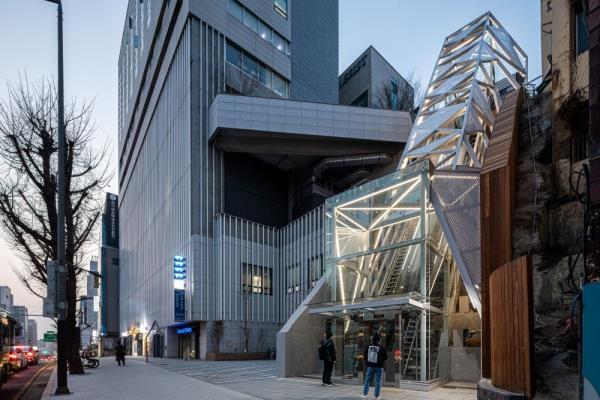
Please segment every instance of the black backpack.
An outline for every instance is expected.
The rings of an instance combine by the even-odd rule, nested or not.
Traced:
[[[327,360],[327,345],[325,341],[323,341],[319,347],[318,352],[320,361],[321,360]]]

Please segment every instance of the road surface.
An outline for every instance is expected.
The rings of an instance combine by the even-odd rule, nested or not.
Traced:
[[[35,366],[31,366],[21,371],[15,373],[9,377],[8,382],[5,383],[0,390],[0,400],[39,400],[49,380],[55,365],[53,362],[49,364],[40,362],[40,364]]]

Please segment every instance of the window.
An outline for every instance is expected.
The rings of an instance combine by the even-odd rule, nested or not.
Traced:
[[[308,259],[309,266],[308,277],[308,287],[310,288],[314,287],[316,283],[320,278],[323,275],[324,271],[322,259],[322,254],[321,254]]]
[[[287,82],[281,77],[278,74],[274,73],[272,75],[272,90],[279,95],[284,98],[287,98]]]
[[[271,88],[271,83],[272,73],[270,69],[261,65],[259,65],[259,80],[261,83],[269,88]]]
[[[241,4],[234,0],[229,0],[228,7],[230,13],[237,19],[241,22],[243,22],[243,8]]]
[[[392,110],[398,110],[398,83],[392,79],[390,83],[391,87],[391,103],[390,105]]]
[[[258,78],[258,64],[257,60],[245,53],[244,52],[243,61],[243,71],[250,75],[256,79]]]
[[[246,8],[236,0],[228,0],[228,9],[229,13],[242,23],[251,29],[263,39],[271,44],[283,53],[290,57],[291,47],[290,42],[280,35],[265,22],[256,16],[253,12]],[[281,7],[285,7],[287,13],[287,1],[282,1]]]
[[[255,32],[258,33],[258,21],[257,17],[246,9],[244,9],[244,24]]]
[[[284,45],[285,40],[282,36],[275,32],[273,32],[273,44],[279,51],[284,52],[285,52],[285,43]]]
[[[286,39],[285,44],[285,53],[289,58],[291,55],[291,44]]]
[[[274,9],[281,15],[285,18],[287,18],[288,3],[287,0],[274,0]]]
[[[241,69],[242,67],[242,53],[240,49],[236,47],[235,47],[229,43],[227,43],[226,54],[226,60],[233,65]]]
[[[226,50],[226,61],[265,86],[283,98],[288,98],[289,90],[289,84],[287,80],[271,70],[270,68],[256,60],[253,56],[245,52],[235,45],[227,41]]]
[[[242,293],[250,293],[266,295],[273,295],[273,290],[272,284],[273,282],[273,269],[269,267],[260,266],[246,263],[242,263],[241,267],[241,271]]]
[[[295,264],[287,267],[287,293],[289,294],[300,291],[299,280],[299,274],[300,270],[298,264]]]
[[[574,8],[574,43],[575,47],[576,55],[578,55],[588,50],[589,46],[589,34],[588,30],[585,10],[583,8],[581,2],[577,2]]]
[[[355,106],[364,107],[368,107],[368,90],[367,90],[364,92],[353,101],[350,105]]]
[[[266,25],[266,24],[259,20],[258,23],[258,32],[259,36],[265,40],[270,43],[272,42],[272,32],[271,28]]]

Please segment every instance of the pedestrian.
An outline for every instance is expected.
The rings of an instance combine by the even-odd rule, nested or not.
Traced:
[[[371,345],[366,348],[364,352],[363,358],[366,364],[367,370],[363,390],[363,399],[366,399],[368,394],[372,377],[375,376],[375,387],[374,392],[376,400],[379,400],[383,374],[383,367],[384,363],[387,358],[387,354],[383,346],[380,345],[380,335],[376,332],[373,336]]]
[[[324,365],[322,379],[322,386],[332,386],[333,384],[331,377],[335,361],[336,361],[336,354],[334,342],[331,338],[332,334],[329,330],[324,333],[324,339],[323,339],[319,348],[319,358],[323,361]]]
[[[121,366],[121,362],[124,366],[126,366],[125,361],[125,346],[120,342],[122,341],[118,341],[116,347],[115,346],[116,361],[118,362],[118,366]]]

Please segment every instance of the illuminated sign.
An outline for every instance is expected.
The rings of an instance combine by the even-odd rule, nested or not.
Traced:
[[[175,256],[173,260],[173,271],[174,293],[174,321],[185,321],[185,293],[187,273],[187,267],[186,258],[181,256]]]
[[[182,334],[188,334],[192,333],[193,328],[189,326],[185,326],[187,327],[183,327],[176,330],[177,334],[181,335]]]
[[[99,312],[100,306],[100,300],[99,296],[93,296],[93,311],[95,312]]]

